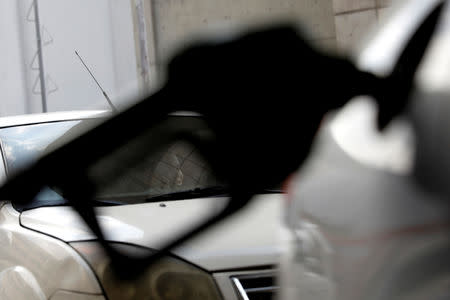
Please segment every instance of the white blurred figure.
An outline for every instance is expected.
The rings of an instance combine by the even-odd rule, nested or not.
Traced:
[[[322,128],[310,159],[289,182],[285,217],[286,225],[283,235],[285,250],[281,265],[279,298],[283,300],[414,299],[450,299],[450,145],[450,44],[450,6],[447,5],[443,18],[416,76],[416,83],[408,109],[404,116],[393,121],[383,134],[378,132],[375,125],[376,107],[370,99],[362,98],[354,99]],[[406,1],[357,56],[359,67],[382,75],[390,72],[413,26],[437,1]]]

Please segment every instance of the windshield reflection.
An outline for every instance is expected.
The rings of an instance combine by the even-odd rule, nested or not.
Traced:
[[[69,130],[81,122],[79,119],[75,121],[68,121],[26,125],[4,128],[0,129],[0,137],[6,164],[7,171],[9,175],[13,174],[28,166],[41,157],[49,145],[50,144],[62,136]]]

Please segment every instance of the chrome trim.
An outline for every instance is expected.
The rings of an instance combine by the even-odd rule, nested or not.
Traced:
[[[229,276],[241,300],[250,300],[249,294],[254,293],[262,292],[263,293],[272,293],[278,291],[280,287],[274,285],[258,287],[252,287],[246,288],[242,285],[241,280],[251,279],[266,278],[274,278],[276,274],[270,273],[253,273],[255,274],[241,275],[237,275]]]
[[[232,277],[231,279],[235,286],[242,300],[249,300],[248,296],[247,295],[245,290],[237,277]]]
[[[270,292],[275,291],[279,289],[279,287],[275,286],[268,286],[270,287],[253,288],[249,288],[244,291],[249,292],[251,293],[254,292]]]
[[[4,154],[4,148],[3,141],[0,137],[0,157],[1,155],[0,166],[1,169],[0,174],[0,185],[2,185],[8,178],[8,169],[7,162],[6,158]]]
[[[17,126],[30,125],[36,124],[57,122],[64,121],[80,120],[89,119],[99,119],[107,117],[112,115],[110,112],[102,110],[95,111],[77,111],[57,112],[53,112],[34,114],[0,117],[0,128],[13,127]]]
[[[247,278],[251,276],[271,276],[276,278],[279,271],[274,268],[267,269],[258,269],[256,270],[252,269],[244,270],[224,271],[212,273],[215,280],[223,296],[223,299],[231,300],[234,299],[238,300],[241,298],[236,286],[232,278]]]
[[[8,116],[0,117],[0,128],[15,127],[15,126],[32,125],[36,124],[56,122],[81,120],[90,119],[105,119],[114,115],[110,111],[104,110],[83,110],[79,111],[68,111],[52,112],[20,115]],[[170,113],[169,116],[180,116],[201,117],[202,115],[198,113],[194,112],[186,111],[175,111],[177,112]]]
[[[190,111],[176,111],[172,113],[169,113],[169,116],[176,116],[193,117],[201,117],[203,116],[199,113]]]

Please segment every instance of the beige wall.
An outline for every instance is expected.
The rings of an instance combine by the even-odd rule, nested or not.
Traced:
[[[131,0],[133,5],[143,1],[148,45],[147,49],[150,67],[150,72],[155,73],[155,67],[157,62],[164,64],[165,59],[173,55],[173,51],[187,42],[194,40],[200,35],[215,32],[219,28],[223,30],[250,25],[270,23],[279,20],[289,20],[303,24],[313,41],[322,46],[336,48],[335,15],[333,8],[333,0],[200,0]]]
[[[335,24],[337,44],[339,49],[344,50],[358,43],[368,32],[373,26],[377,26],[389,12],[391,5],[395,2],[401,0],[333,0],[333,5],[335,17]]]
[[[270,22],[286,18],[296,21],[302,20],[315,40],[335,40],[332,0],[232,0],[222,1],[200,0],[155,0],[156,30],[158,49],[158,53],[163,57],[168,54],[179,42],[188,40],[197,33],[215,29],[219,27],[228,28],[238,25],[249,25]]]
[[[392,2],[402,0],[228,0],[224,1],[212,0],[129,0],[133,3],[143,3],[144,8],[147,39],[147,52],[151,82],[154,82],[154,77],[157,72],[157,63],[164,65],[167,58],[172,56],[174,51],[182,45],[190,42],[203,35],[222,29],[242,28],[242,25],[249,25],[271,23],[278,20],[290,20],[303,25],[313,41],[320,46],[330,49],[336,49],[345,50],[359,41],[369,30],[373,24],[378,24],[388,12]]]

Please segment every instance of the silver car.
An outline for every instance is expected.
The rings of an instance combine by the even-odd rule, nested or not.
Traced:
[[[96,237],[58,192],[50,188],[43,188],[33,201],[23,205],[1,202],[0,210],[0,299],[220,299],[241,299],[243,294],[260,299],[269,299],[275,290],[274,276],[281,251],[278,241],[280,228],[282,193],[261,194],[247,209],[178,248],[151,267],[140,278],[130,281],[119,280],[111,269],[110,261],[96,241]],[[95,199],[97,217],[107,239],[114,247],[137,255],[153,251],[170,239],[222,207],[227,200],[226,190],[220,189],[219,181],[214,177],[207,165],[190,145],[181,143],[171,143],[150,156],[135,169],[104,186]],[[107,117],[107,112],[67,112],[0,118],[0,139],[1,143],[0,178],[4,181],[54,147],[68,136]],[[199,116],[187,115],[173,115],[172,120],[184,126],[195,126]]]

